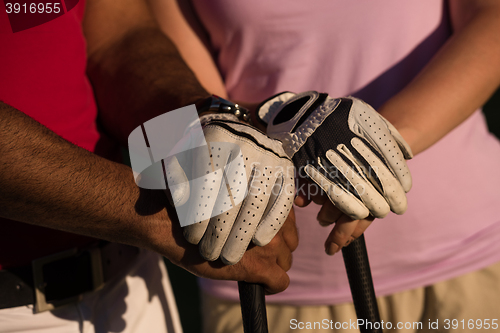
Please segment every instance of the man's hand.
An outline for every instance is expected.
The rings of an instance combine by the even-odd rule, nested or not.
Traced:
[[[174,209],[169,207],[167,197],[163,190],[143,190],[136,185],[132,170],[128,167],[102,158],[64,140],[24,114],[1,102],[0,103],[0,128],[0,154],[3,158],[0,164],[0,211],[0,217],[120,243],[127,244],[156,251],[182,267],[198,275],[215,279],[240,280],[265,284],[268,293],[275,293],[286,289],[289,279],[285,272],[290,268],[292,251],[297,247],[297,234],[292,213],[276,236],[265,247],[253,246],[237,265],[225,266],[221,261],[207,262],[200,255],[197,246],[188,243],[185,239]]]
[[[255,244],[261,246],[268,244],[281,227],[291,208],[295,190],[293,164],[284,152],[280,141],[272,139],[252,127],[242,123],[232,114],[202,116],[203,132],[197,135],[193,128],[181,142],[189,142],[194,149],[182,148],[185,152],[166,160],[166,169],[171,195],[186,238],[191,244],[199,244],[200,252],[205,259],[212,261],[220,257],[224,263],[231,265],[236,263],[242,258],[251,240]]]
[[[285,290],[289,284],[289,278],[286,272],[290,269],[292,262],[292,252],[297,248],[298,242],[297,230],[295,224],[295,216],[292,208],[281,229],[265,247],[251,245],[239,262],[233,265],[225,265],[221,260],[211,261],[206,261],[200,254],[197,246],[188,243],[183,236],[183,232],[178,221],[174,217],[170,231],[169,225],[158,223],[150,234],[154,237],[151,242],[152,249],[164,255],[175,264],[201,277],[223,280],[232,280],[263,284],[267,294],[273,294]],[[174,242],[166,241],[170,234],[174,234]],[[175,212],[173,208],[169,208],[169,215],[175,217]]]

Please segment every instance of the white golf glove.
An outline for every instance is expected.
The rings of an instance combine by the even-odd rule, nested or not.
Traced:
[[[292,206],[295,190],[293,164],[284,151],[280,141],[273,139],[256,129],[239,121],[233,114],[209,114],[200,118],[203,130],[202,140],[188,135],[185,139],[191,147],[198,147],[166,160],[165,166],[171,195],[187,240],[193,244],[198,244],[201,255],[206,259],[212,261],[220,257],[225,264],[235,264],[240,260],[252,240],[257,246],[263,246],[269,243],[284,223]],[[193,144],[193,140],[203,142],[203,144]]]
[[[283,142],[283,147],[287,154],[293,161],[299,175],[308,178],[320,186],[335,206],[353,219],[362,219],[370,215],[379,218],[386,216],[390,210],[398,214],[404,213],[407,208],[406,192],[410,190],[412,183],[411,176],[405,160],[412,158],[411,149],[393,125],[392,125],[370,106],[362,101],[353,97],[334,99],[326,94],[310,91],[299,94],[287,92],[276,95],[265,101],[259,106],[258,113],[260,120],[267,124],[267,135]]]

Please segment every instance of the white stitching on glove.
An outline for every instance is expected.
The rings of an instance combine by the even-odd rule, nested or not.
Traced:
[[[405,160],[412,158],[411,149],[396,129],[369,105],[353,97],[334,99],[326,94],[321,94],[315,91],[298,94],[287,92],[276,95],[261,104],[258,110],[258,117],[267,124],[267,135],[283,142],[283,148],[294,163],[299,174],[311,179],[323,189],[335,206],[353,219],[362,219],[370,215],[379,218],[386,216],[390,210],[398,214],[404,213],[407,208],[406,192],[410,190],[412,182],[410,173]]]
[[[294,166],[284,151],[281,142],[271,138],[253,127],[237,121],[235,116],[225,115],[207,115],[200,118],[203,128],[203,135],[207,145],[192,144],[193,139],[186,139],[196,148],[167,160],[165,165],[171,194],[180,221],[184,228],[184,236],[191,244],[199,244],[200,253],[207,260],[213,261],[220,257],[223,262],[230,265],[237,263],[243,255],[251,241],[260,246],[268,244],[279,230],[285,221],[292,206],[295,191],[294,176]]]

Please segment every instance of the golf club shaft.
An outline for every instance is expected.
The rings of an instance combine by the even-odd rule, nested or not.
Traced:
[[[374,289],[371,272],[369,264],[364,235],[362,235],[346,247],[342,248],[342,252],[347,273],[352,296],[354,305],[358,319],[364,320],[364,323],[369,322],[373,323],[370,328],[365,325],[360,325],[360,329],[361,333],[382,333],[382,330],[373,328],[375,326],[380,328],[380,317]]]
[[[244,333],[268,333],[268,329],[266,309],[264,288],[259,284],[249,283],[241,281],[238,284],[239,293],[244,329]]]

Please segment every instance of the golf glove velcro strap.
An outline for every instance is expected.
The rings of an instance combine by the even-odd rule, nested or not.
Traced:
[[[200,119],[203,126],[203,138],[207,144],[190,144],[197,148],[168,160],[165,166],[170,190],[178,215],[185,216],[184,236],[191,244],[198,244],[202,257],[212,261],[220,257],[225,264],[235,264],[240,260],[252,240],[256,245],[263,246],[269,243],[284,223],[292,206],[295,191],[294,182],[294,165],[284,151],[281,142],[271,138],[251,126],[232,120],[231,115],[207,115]],[[188,143],[199,139],[188,138]]]
[[[258,118],[267,124],[267,135],[283,142],[283,148],[292,160],[300,175],[310,179],[322,188],[335,206],[354,219],[362,219],[370,214],[378,218],[386,216],[390,210],[398,214],[404,213],[407,208],[406,192],[410,190],[412,182],[410,173],[405,160],[412,157],[411,149],[394,127],[369,105],[358,99],[351,97],[336,99],[315,91],[298,94],[287,92],[276,95],[261,104],[258,110]]]

